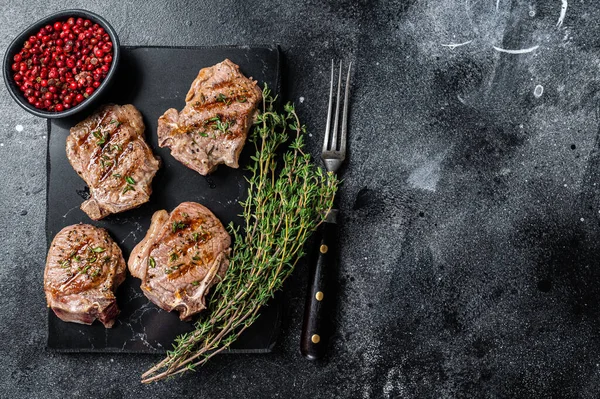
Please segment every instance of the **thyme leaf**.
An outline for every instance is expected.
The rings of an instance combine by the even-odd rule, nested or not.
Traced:
[[[174,234],[177,230],[181,230],[185,228],[186,226],[186,224],[180,221],[174,221],[172,224],[172,231]]]
[[[122,193],[124,194],[129,191],[135,191],[135,188],[131,185],[127,185],[123,188]]]
[[[110,139],[110,134],[107,132],[103,135],[100,134],[100,131],[96,131],[92,133],[94,134],[94,136],[99,139],[96,142],[96,144],[102,148]]]

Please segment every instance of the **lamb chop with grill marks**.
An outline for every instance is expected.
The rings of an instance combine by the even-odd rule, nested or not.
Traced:
[[[106,105],[71,129],[67,141],[66,155],[74,169],[86,182],[90,190],[90,198],[82,204],[81,208],[92,220],[99,220],[112,213],[119,213],[136,207],[148,201],[152,191],[151,182],[160,166],[160,157],[154,156],[144,137],[144,125],[141,114],[133,105]]]
[[[238,159],[246,140],[247,134],[258,112],[258,106],[262,99],[262,92],[255,81],[244,76],[239,70],[239,66],[227,59],[222,62],[201,70],[188,91],[184,108],[180,113],[175,109],[169,109],[158,120],[158,138],[160,147],[170,147],[172,156],[187,166],[203,175],[211,173],[221,163],[233,168],[238,168]]]
[[[158,211],[153,215],[150,227],[145,237],[133,250],[128,262],[130,273],[141,280],[141,288],[145,295],[154,303],[167,311],[176,310],[180,312],[180,318],[184,321],[205,308],[205,296],[210,288],[224,276],[229,264],[229,257],[231,238],[217,217],[207,208],[199,204],[191,202],[184,202],[175,208],[170,214],[163,210]]]
[[[117,288],[125,279],[126,265],[119,247],[112,239],[106,230],[85,223],[64,227],[53,239],[47,257],[44,279],[44,287],[48,305],[62,321],[86,324],[91,324],[97,319],[103,323],[106,328],[112,327],[119,312],[114,294]]]

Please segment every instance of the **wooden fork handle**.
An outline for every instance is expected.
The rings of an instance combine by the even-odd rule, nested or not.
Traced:
[[[313,262],[310,273],[308,294],[306,300],[303,326],[301,336],[301,354],[309,360],[316,360],[321,358],[325,355],[330,334],[332,330],[332,324],[334,297],[333,288],[330,282],[335,275],[338,234],[338,226],[335,220],[330,220],[323,223],[318,229],[316,262]]]

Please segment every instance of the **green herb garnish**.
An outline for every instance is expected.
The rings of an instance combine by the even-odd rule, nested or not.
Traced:
[[[156,264],[155,259],[153,257],[149,257],[148,259],[148,263],[149,267],[154,268],[155,268]]]
[[[134,179],[130,176],[126,176],[125,179],[126,182],[131,185],[135,185],[136,183]]]
[[[165,274],[170,274],[175,271],[179,269],[180,266],[182,266],[182,264],[178,264],[178,265],[170,267],[165,269]]]
[[[122,193],[123,194],[124,194],[129,191],[135,191],[135,188],[131,185],[127,185],[123,188]]]
[[[174,234],[177,230],[181,230],[185,228],[186,226],[186,224],[180,221],[174,221],[172,224],[172,231]]]
[[[101,136],[99,131],[95,131],[97,132],[93,132],[94,136],[99,139],[98,140],[96,143],[98,146],[103,147],[110,138],[110,136],[108,132]]]
[[[216,128],[222,132],[223,133],[225,133],[230,126],[230,122],[229,121],[224,123],[219,120],[216,124]]]

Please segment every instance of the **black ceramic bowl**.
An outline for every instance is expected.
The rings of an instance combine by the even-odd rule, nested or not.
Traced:
[[[85,10],[75,9],[62,11],[48,16],[36,22],[27,28],[12,41],[5,54],[3,64],[3,68],[4,80],[9,92],[15,101],[23,108],[30,113],[40,117],[49,118],[61,118],[70,116],[79,112],[89,107],[96,102],[111,82],[117,68],[120,56],[120,47],[118,37],[115,31],[109,23],[103,18],[96,14]],[[22,48],[24,43],[31,35],[35,35],[40,29],[46,25],[59,21],[65,21],[70,17],[80,17],[91,21],[100,25],[107,32],[111,39],[113,46],[113,60],[109,71],[106,77],[98,88],[85,100],[76,106],[61,112],[52,112],[38,109],[29,103],[14,81],[12,68],[13,58]]]

